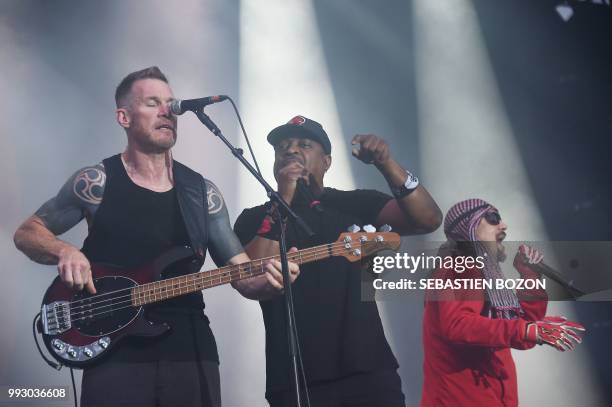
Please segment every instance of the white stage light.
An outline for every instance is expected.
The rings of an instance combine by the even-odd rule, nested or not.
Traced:
[[[556,6],[555,9],[560,18],[565,22],[568,22],[572,17],[574,13],[573,9],[570,5],[566,3],[563,3]]]

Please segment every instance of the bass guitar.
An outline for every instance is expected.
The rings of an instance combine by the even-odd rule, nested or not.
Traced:
[[[78,368],[84,368],[97,362],[125,337],[130,336],[151,337],[161,335],[170,329],[167,324],[148,321],[145,316],[146,306],[165,300],[265,273],[265,265],[268,260],[279,256],[269,257],[207,271],[201,271],[166,279],[161,279],[163,272],[174,267],[200,266],[199,262],[189,247],[176,247],[165,253],[154,261],[139,267],[129,269],[100,264],[92,264],[92,274],[97,293],[93,295],[84,290],[77,292],[65,285],[58,276],[47,290],[43,299],[39,327],[44,343],[52,356],[62,365]],[[302,264],[340,255],[352,263],[382,250],[398,250],[401,238],[395,233],[388,232],[372,233],[342,233],[337,241],[287,254],[289,261]]]

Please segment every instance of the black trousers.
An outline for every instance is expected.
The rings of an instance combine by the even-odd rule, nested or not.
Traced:
[[[396,370],[381,371],[357,374],[336,380],[311,384],[309,388],[311,407],[405,407],[405,398],[401,389],[401,380]],[[295,407],[295,394],[290,391],[269,394],[267,398],[271,407]],[[303,395],[301,404],[305,405],[305,399]]]
[[[135,363],[117,362],[107,361],[91,368],[84,370],[81,391],[81,407],[88,407],[129,407],[168,407],[172,406],[191,407],[221,407],[219,368],[217,362],[205,361],[166,361]]]

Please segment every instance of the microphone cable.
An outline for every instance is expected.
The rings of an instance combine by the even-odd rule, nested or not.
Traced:
[[[254,154],[252,149],[251,144],[241,118],[239,111],[236,106],[235,102],[233,100],[230,96],[227,96],[227,98],[230,102],[231,103],[237,117],[240,127],[245,139],[252,158],[256,168],[259,175],[262,176],[262,174]]]

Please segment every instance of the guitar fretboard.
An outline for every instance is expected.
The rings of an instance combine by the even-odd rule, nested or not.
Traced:
[[[204,271],[137,286],[131,289],[131,301],[134,306],[140,306],[157,302],[213,287],[256,276],[265,273],[265,266],[270,259],[278,260],[280,256],[272,256],[245,263],[228,266],[208,271]],[[298,264],[303,264],[328,258],[339,253],[339,249],[344,250],[343,244],[335,242],[301,250],[288,254],[288,260]],[[356,243],[355,248],[359,247],[360,243]]]

